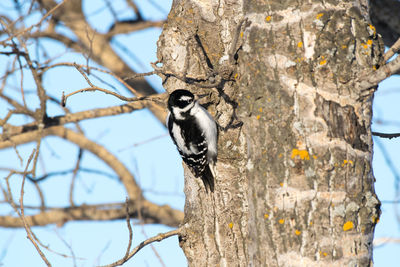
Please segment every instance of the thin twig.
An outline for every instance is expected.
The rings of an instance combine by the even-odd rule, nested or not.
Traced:
[[[156,71],[150,71],[152,72],[141,73],[137,73],[128,77],[127,77],[123,79],[124,81],[140,78],[144,78],[142,77],[153,75],[159,73]]]
[[[54,230],[57,236],[68,249],[70,251],[71,255],[72,256],[66,256],[72,258],[73,262],[73,266],[76,267],[77,265],[76,261],[77,259],[82,260],[86,260],[83,258],[77,258],[73,250],[71,245],[63,238],[57,229],[56,227]]]
[[[81,68],[88,73],[90,69],[91,70],[94,70],[111,75],[112,76],[124,85],[130,91],[134,94],[137,95],[136,90],[129,85],[129,84],[124,81],[128,79],[123,79],[114,73],[110,71],[92,66],[82,65],[76,63],[62,62],[63,63],[58,63],[44,67],[41,68],[42,71],[46,71],[52,68],[63,66],[69,66],[73,67],[77,66]],[[143,77],[138,75],[141,75],[146,76],[151,75],[156,73],[145,73],[143,74],[138,74],[137,78],[138,77]]]
[[[121,259],[125,261],[128,258],[130,249],[131,249],[133,237],[133,233],[131,224],[130,223],[130,219],[129,204],[129,200],[127,196],[126,200],[125,205],[126,203],[126,220],[127,226],[129,233],[129,239],[127,249],[125,254],[123,258]]]
[[[13,38],[23,34],[29,31],[35,27],[40,26],[43,21],[49,16],[57,9],[68,1],[70,0],[64,0],[64,1],[60,3],[55,6],[44,15],[39,22],[17,33],[2,41],[1,43],[5,43],[12,39]],[[8,27],[13,26],[13,25],[16,21],[9,25],[8,26]]]
[[[390,139],[400,137],[400,133],[385,133],[375,132],[371,132],[372,135],[377,136],[382,138],[386,138]]]
[[[20,83],[21,89],[20,87],[21,92],[22,100],[23,103],[25,108],[27,108],[26,99],[25,101],[24,85],[23,87],[24,81],[24,74],[23,67],[19,54],[17,54],[16,58],[20,68],[21,77],[20,78]]]
[[[41,188],[40,187],[38,183],[34,180],[32,182],[32,180],[28,178],[33,184],[38,193],[40,201],[40,210],[43,211],[45,210],[46,206],[44,195]]]
[[[168,14],[168,11],[164,9],[164,8],[159,5],[158,4],[157,2],[152,0],[148,0],[149,3],[151,4],[163,14]]]
[[[147,143],[152,142],[158,139],[163,138],[169,135],[167,134],[169,133],[165,133],[165,134],[160,135],[144,140],[133,144],[123,148],[119,149],[118,152],[121,152],[126,150],[132,147],[135,147],[140,146]]]
[[[162,98],[163,94],[152,95],[140,97],[126,97],[119,94],[106,89],[95,86],[92,87],[90,87],[77,90],[66,95],[65,95],[63,91],[61,102],[62,106],[66,105],[67,98],[78,93],[100,91],[106,94],[109,94],[114,96],[124,101],[131,102],[143,101],[147,100],[159,103],[165,103],[161,100],[160,99],[160,95]]]
[[[386,164],[392,173],[394,177],[395,181],[395,186],[396,194],[399,190],[400,178],[400,175],[397,170],[396,165],[392,160],[385,146],[381,141],[380,139],[375,139],[374,141],[374,145],[376,144],[379,149],[380,149]]]
[[[73,63],[74,67],[78,70],[85,79],[88,84],[92,87],[95,87],[88,77],[87,76],[82,70],[80,66],[75,63]],[[89,68],[87,68],[87,71],[89,71]]]
[[[51,266],[50,262],[47,259],[39,247],[39,246],[36,241],[37,240],[33,235],[33,233],[30,228],[25,219],[24,210],[23,198],[24,196],[24,186],[26,178],[27,170],[31,161],[36,153],[36,150],[34,149],[31,154],[27,162],[23,177],[22,184],[21,183],[20,203],[20,213],[17,209],[16,211],[19,215],[22,221],[27,234],[28,239],[30,240],[47,266]]]
[[[382,238],[378,238],[373,241],[374,248],[377,248],[390,243],[400,244],[400,238],[386,237],[380,237]]]
[[[65,95],[63,91],[62,96],[62,98],[61,103],[63,107],[65,107],[67,99],[69,97],[78,93],[92,91],[100,91],[107,94],[110,94],[124,101],[136,101],[140,99],[147,99],[148,97],[149,96],[140,97],[142,98],[134,97],[126,97],[119,94],[111,91],[94,85],[83,71],[80,66],[74,63],[74,67],[80,72],[90,86],[89,88],[84,88]],[[154,73],[151,72],[149,73],[139,74],[137,77],[140,75],[146,76]]]
[[[33,65],[33,63],[28,53],[29,52],[25,42],[22,41],[21,38],[17,37],[21,45],[26,52],[23,56],[28,65],[29,68],[34,79],[35,84],[37,88],[37,94],[39,98],[40,102],[40,108],[38,114],[38,118],[35,117],[36,119],[39,123],[43,123],[44,120],[47,115],[46,114],[46,110],[47,112],[46,106],[47,96],[42,84],[42,79],[37,70]]]
[[[222,80],[222,79],[219,74],[214,77],[212,75],[211,77],[207,77],[207,80],[201,80],[185,76],[186,75],[181,75],[174,73],[166,71],[156,65],[156,63],[150,63],[155,70],[154,71],[155,73],[163,75],[168,77],[169,76],[173,77],[186,83],[195,85],[196,87],[205,88],[214,88],[221,84]]]
[[[376,86],[382,81],[396,73],[400,70],[400,56],[397,56],[395,59],[379,67],[379,69],[375,70],[368,70],[356,80],[355,87],[359,89],[361,91],[365,91],[368,96],[370,93],[371,88],[375,87]]]
[[[109,0],[104,0],[106,4],[107,7],[112,15],[112,16],[114,20],[114,21],[118,21],[118,18],[117,13],[112,6]]]
[[[127,3],[134,11],[136,15],[138,20],[142,20],[143,19],[140,11],[137,6],[134,2],[135,1],[130,0],[128,1],[127,2]]]
[[[80,148],[79,149],[77,161],[75,165],[75,168],[73,169],[73,173],[70,186],[69,196],[69,200],[70,204],[72,207],[75,206],[74,201],[73,195],[74,191],[76,178],[79,170],[80,170],[80,165],[84,149]]]
[[[83,120],[128,113],[148,107],[152,101],[161,106],[165,104],[166,93],[161,94],[152,95],[145,97],[140,97],[129,103],[105,108],[101,108],[64,115],[61,116],[49,117],[46,122],[45,129],[47,129],[69,123],[75,123]],[[0,135],[0,149],[8,147],[13,147],[20,144],[36,140],[36,136],[38,135],[38,127],[36,123],[29,123],[21,126],[6,125],[10,130],[5,131],[6,127],[3,127],[3,134]]]
[[[90,92],[99,91],[103,92],[103,93],[112,95],[124,101],[132,101],[137,100],[137,97],[126,97],[119,94],[106,89],[95,86],[94,86],[92,87],[91,87],[80,89],[66,95],[63,95],[62,100],[62,106],[66,106],[66,102],[69,97],[78,93],[86,92]]]
[[[182,230],[183,229],[179,228],[165,233],[161,233],[142,242],[131,251],[126,259],[121,259],[111,264],[102,266],[103,267],[110,267],[119,266],[121,265],[130,259],[139,251],[145,246],[154,242],[159,242],[169,237],[180,234]]]
[[[384,62],[388,61],[390,58],[400,50],[400,37],[388,50],[384,55]]]
[[[86,29],[86,36],[89,42],[88,52],[89,51],[88,55],[85,54],[87,53],[82,53],[82,54],[86,59],[87,72],[90,76],[89,62],[91,57],[92,57],[93,51],[93,42],[96,32],[97,31],[92,31],[92,36],[89,35],[89,31],[87,26]]]

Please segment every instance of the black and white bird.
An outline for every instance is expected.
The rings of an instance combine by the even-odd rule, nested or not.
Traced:
[[[217,145],[218,133],[216,123],[210,114],[199,103],[191,92],[187,90],[179,89],[171,93],[168,100],[168,105],[169,113],[167,119],[167,124],[170,135],[176,146],[183,160],[191,170],[194,175],[201,178],[208,193],[208,187],[213,193],[214,189],[214,179],[215,175],[214,168],[217,156]]]

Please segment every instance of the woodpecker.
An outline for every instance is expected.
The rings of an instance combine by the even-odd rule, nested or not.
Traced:
[[[214,192],[214,183],[215,175],[214,168],[217,157],[217,144],[218,134],[216,122],[206,109],[201,106],[190,91],[182,89],[178,89],[171,93],[168,100],[168,107],[169,113],[167,117],[167,125],[169,133],[179,152],[183,160],[195,176],[201,178],[204,184],[206,191]]]

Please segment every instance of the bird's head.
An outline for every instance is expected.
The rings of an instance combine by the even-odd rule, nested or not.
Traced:
[[[193,108],[196,102],[195,97],[190,91],[182,89],[180,89],[173,91],[170,95],[168,101],[168,107],[169,111],[173,114],[174,118],[178,120],[182,120],[191,108]]]

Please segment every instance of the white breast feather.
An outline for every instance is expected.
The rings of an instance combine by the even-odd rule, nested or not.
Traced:
[[[176,144],[180,151],[181,151],[186,154],[191,154],[191,151],[186,148],[184,139],[181,134],[181,130],[179,126],[175,123],[173,123],[172,126],[172,130],[171,130],[173,135],[176,142]]]
[[[191,115],[195,115],[196,114],[195,118],[197,118],[197,120],[202,129],[207,129],[204,133],[205,136],[208,143],[208,157],[212,158],[216,155],[217,151],[217,130],[215,121],[213,119],[206,109],[205,109],[196,101],[195,105],[194,106],[191,111]]]

